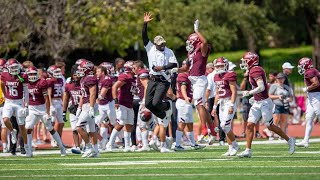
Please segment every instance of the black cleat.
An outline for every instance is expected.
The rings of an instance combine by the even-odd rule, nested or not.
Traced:
[[[21,154],[24,154],[22,155],[26,154],[25,148],[23,147],[21,147]]]
[[[10,150],[11,154],[15,156],[16,154],[16,144],[12,144],[10,148]]]

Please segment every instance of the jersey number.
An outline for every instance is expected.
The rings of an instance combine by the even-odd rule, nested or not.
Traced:
[[[226,90],[224,89],[224,85],[220,85],[219,84],[218,89],[219,96],[225,96],[226,94]]]
[[[62,87],[54,87],[55,92],[54,97],[61,97],[62,95]]]
[[[9,90],[9,95],[15,97],[13,96],[18,96],[18,91],[16,86],[8,86]]]

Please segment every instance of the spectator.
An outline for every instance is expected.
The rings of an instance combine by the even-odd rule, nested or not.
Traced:
[[[121,72],[122,74],[122,68],[124,67],[125,61],[124,59],[120,58],[116,58],[115,61],[115,72],[114,72],[116,77],[118,77]]]
[[[293,97],[291,88],[290,87],[284,84],[285,78],[286,77],[284,73],[279,73],[276,78],[277,78],[276,83],[270,86],[269,92],[269,96],[273,101],[275,105],[273,119],[274,117],[274,123],[276,126],[280,126],[281,130],[285,132],[287,126],[287,122],[289,111],[289,102],[291,102]]]
[[[286,62],[282,65],[283,73],[285,76],[284,84],[290,87],[294,90],[294,85],[290,83],[289,79],[288,78],[289,75],[291,74],[294,67],[295,66],[293,66],[288,62]]]

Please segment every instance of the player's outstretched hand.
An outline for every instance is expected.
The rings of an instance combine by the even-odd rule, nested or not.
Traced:
[[[144,22],[146,23],[150,22],[153,18],[152,19],[152,14],[149,12],[145,12],[144,15]]]

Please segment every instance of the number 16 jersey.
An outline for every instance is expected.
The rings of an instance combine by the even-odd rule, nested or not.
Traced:
[[[28,83],[27,81],[28,79],[25,74],[20,73],[19,76],[24,78],[24,82],[22,82],[20,81],[18,76],[16,75],[12,75],[7,72],[2,72],[1,76],[1,80],[5,87],[5,92],[3,92],[5,97],[5,98],[13,100],[23,99],[23,83]]]

